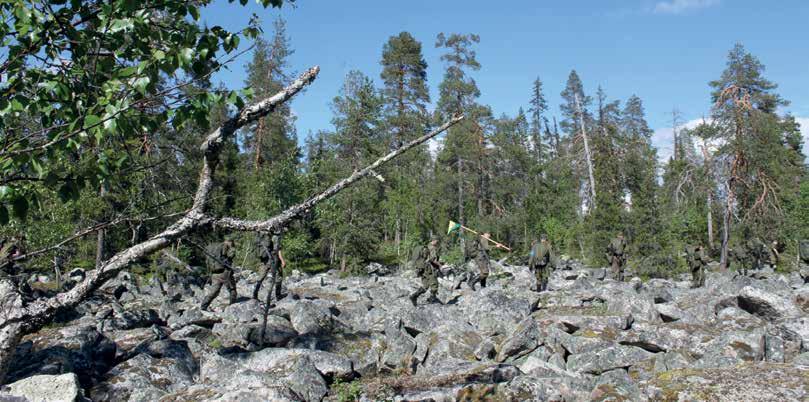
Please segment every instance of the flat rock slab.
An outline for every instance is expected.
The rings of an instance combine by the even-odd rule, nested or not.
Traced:
[[[662,400],[683,401],[700,400],[726,402],[751,401],[802,401],[809,398],[809,368],[783,364],[757,363],[746,363],[738,366],[713,369],[701,369],[685,368],[658,373],[654,378],[640,385],[645,397],[651,400]]]

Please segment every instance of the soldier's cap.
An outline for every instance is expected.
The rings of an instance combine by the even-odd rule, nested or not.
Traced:
[[[543,233],[543,234],[540,235],[540,240],[547,240],[547,235]]]

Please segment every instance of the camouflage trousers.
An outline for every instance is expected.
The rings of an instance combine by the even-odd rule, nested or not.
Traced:
[[[233,304],[237,298],[237,293],[235,281],[233,276],[234,274],[231,269],[227,269],[223,272],[214,274],[211,276],[212,282],[211,287],[205,296],[201,305],[201,309],[207,310],[210,305],[219,294],[223,286],[225,286],[229,294],[229,304]]]
[[[696,288],[704,286],[705,280],[705,268],[702,264],[698,266],[691,267],[692,279],[692,283],[691,287]]]
[[[487,279],[489,275],[490,269],[490,264],[489,260],[485,259],[478,259],[476,262],[478,269],[477,275],[471,274],[468,283],[469,287],[474,290],[474,284],[479,283],[482,288],[486,286]]]
[[[437,278],[435,274],[428,274],[421,277],[422,281],[422,285],[412,294],[411,294],[410,298],[414,305],[416,304],[418,298],[423,294],[429,292],[429,300],[432,301],[437,300],[437,297],[439,285]]]
[[[623,256],[617,255],[613,255],[611,259],[611,271],[613,278],[618,281],[623,282],[624,280],[624,266],[625,260],[624,262]]]
[[[261,286],[270,273],[270,281],[271,285],[274,289],[269,290],[272,292],[274,290],[276,300],[282,299],[283,271],[277,268],[281,264],[277,262],[275,264],[267,263],[262,264],[259,279],[254,288],[252,296],[254,299],[258,300],[258,296]]]
[[[546,291],[548,285],[550,274],[550,270],[548,265],[538,265],[533,268],[534,274],[535,274],[536,284],[535,290],[539,292]]]

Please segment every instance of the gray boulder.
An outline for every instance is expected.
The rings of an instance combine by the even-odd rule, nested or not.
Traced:
[[[291,339],[298,335],[289,321],[282,317],[271,315],[267,318],[266,327],[263,340],[261,336],[262,322],[237,323],[229,321],[218,323],[213,326],[212,332],[217,338],[221,347],[239,347],[248,350],[255,350],[263,346],[281,346],[287,343]]]
[[[57,375],[71,372],[76,374],[83,385],[88,386],[93,383],[93,379],[99,377],[109,369],[114,363],[116,352],[116,344],[95,329],[95,325],[85,323],[81,324],[59,328],[49,328],[27,337],[27,341],[21,343],[16,352],[16,358],[13,360],[8,380],[13,381],[37,374]]]
[[[796,317],[802,315],[800,309],[790,300],[774,293],[750,286],[746,286],[740,292],[738,298],[740,308],[762,318],[772,322],[783,318],[792,317]]]
[[[629,346],[618,345],[595,351],[569,356],[567,363],[567,370],[570,371],[590,374],[599,375],[608,371],[623,368],[627,368],[651,358],[653,354],[640,348]]]
[[[503,362],[509,359],[516,359],[531,352],[543,343],[543,335],[540,331],[537,323],[533,318],[528,317],[519,324],[511,336],[502,342],[498,348],[498,352],[495,360],[499,362]]]
[[[4,386],[0,394],[0,400],[13,402],[11,401],[61,402],[77,402],[88,401],[83,395],[83,391],[76,375],[72,373],[57,375],[38,375],[26,378]]]

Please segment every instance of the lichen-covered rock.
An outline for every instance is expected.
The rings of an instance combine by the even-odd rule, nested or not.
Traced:
[[[739,307],[755,315],[772,322],[783,318],[800,316],[801,312],[792,300],[756,287],[745,286],[738,295]]]
[[[200,379],[201,383],[229,393],[256,389],[261,390],[285,388],[297,395],[298,400],[307,401],[320,401],[328,391],[327,384],[309,357],[303,354],[291,354],[282,359],[276,360],[273,366],[246,366],[241,363],[241,359],[234,359],[213,354],[205,356],[201,366]]]
[[[27,401],[44,402],[82,402],[87,400],[84,396],[82,389],[77,376],[72,373],[57,375],[37,375],[23,379],[5,386],[0,391],[0,400],[12,402],[17,401],[23,402]]]
[[[298,335],[289,321],[282,317],[270,315],[267,319],[263,340],[262,337],[262,322],[258,322],[240,323],[228,321],[218,323],[214,325],[212,331],[219,341],[220,346],[225,347],[238,347],[248,350],[256,350],[264,346],[280,346],[286,344],[289,340]]]
[[[809,397],[809,368],[782,364],[762,363],[745,363],[731,367],[702,369],[684,368],[659,373],[652,379],[638,385],[645,399],[655,400],[688,401],[692,400],[725,402],[748,401],[802,401]]]
[[[83,386],[89,386],[114,364],[117,349],[115,344],[108,338],[96,330],[95,325],[81,324],[73,326],[44,329],[37,333],[24,337],[22,342],[18,348],[10,371],[9,380],[14,381],[36,374],[45,374],[54,375],[72,372],[76,374]]]
[[[540,331],[537,323],[531,316],[521,322],[516,328],[512,335],[503,342],[498,348],[498,352],[495,360],[499,362],[503,362],[510,358],[515,359],[531,352],[543,343],[543,335]]]
[[[639,363],[652,357],[652,353],[637,347],[618,345],[595,351],[570,356],[567,363],[567,370],[577,372],[598,375],[611,370],[630,367],[635,364]]]

